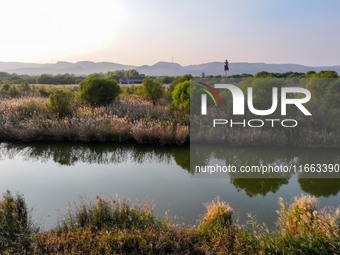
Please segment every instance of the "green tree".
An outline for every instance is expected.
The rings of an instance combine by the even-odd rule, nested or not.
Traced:
[[[174,80],[176,78],[169,76],[163,76],[159,77],[159,78],[163,84],[171,84]]]
[[[183,111],[185,113],[189,113],[190,111],[190,81],[185,81],[176,85],[173,92],[172,93],[172,107],[177,110]]]
[[[125,71],[125,77],[139,77],[140,75],[138,71],[134,69],[133,70],[129,70]]]
[[[68,115],[72,114],[73,109],[72,105],[73,95],[70,91],[64,90],[58,90],[54,92],[49,96],[49,102],[48,107],[52,112],[56,114],[60,117],[64,117]]]
[[[147,78],[143,80],[142,86],[142,90],[144,97],[150,100],[152,100],[153,104],[155,105],[157,101],[161,100],[160,99],[163,95],[163,91],[162,84],[158,81],[154,79],[150,78]]]
[[[273,77],[273,75],[272,74],[265,71],[261,71],[263,72],[258,72],[255,76],[255,78],[262,78]]]
[[[76,83],[76,79],[74,75],[70,74],[60,74],[53,77],[53,84],[74,84]]]
[[[319,73],[313,75],[312,77],[315,78],[337,78],[339,77],[337,73],[337,72],[330,70],[326,71],[328,70],[324,71],[320,71]]]
[[[79,89],[79,95],[81,100],[91,105],[96,106],[107,105],[117,98],[121,91],[120,87],[115,80],[111,80],[102,78],[94,77],[89,77],[80,84]]]
[[[186,74],[186,75],[176,77],[172,82],[169,88],[169,91],[172,93],[176,86],[176,85],[185,81],[189,81],[194,77],[190,74]]]
[[[44,74],[40,75],[37,79],[37,82],[40,84],[53,84],[54,80],[53,76],[49,74]]]

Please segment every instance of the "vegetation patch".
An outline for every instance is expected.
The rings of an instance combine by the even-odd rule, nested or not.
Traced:
[[[131,141],[143,144],[179,145],[189,142],[190,88],[192,93],[202,93],[193,86],[189,80],[193,78],[190,74],[178,77],[145,77],[134,70],[124,71],[119,71],[97,74],[86,77],[75,77],[71,75],[61,75],[57,76],[43,75],[36,77],[11,75],[0,72],[0,141],[42,141],[51,140],[55,141],[114,142],[124,142]],[[247,145],[258,146],[292,146],[312,148],[339,148],[340,144],[339,100],[340,86],[338,73],[331,71],[302,73],[286,73],[280,74],[261,72],[253,76],[245,74],[226,77],[204,77],[211,85],[215,80],[233,82],[245,93],[248,86],[254,89],[253,103],[257,109],[269,109],[272,104],[272,96],[271,85],[282,87],[282,82],[276,78],[286,78],[293,83],[297,80],[302,82],[302,86],[311,92],[313,98],[305,105],[313,115],[301,118],[301,112],[293,107],[289,108],[289,117],[299,123],[297,128],[287,128],[278,122],[280,115],[275,111],[268,121],[266,116],[259,116],[246,112],[244,118],[232,115],[230,110],[222,117],[229,121],[249,123],[249,119],[259,123],[265,123],[263,127],[238,126],[226,129],[212,129],[200,119],[192,117],[191,128],[202,127],[202,131],[194,135],[203,135],[208,139],[214,135],[221,143],[239,146]],[[219,94],[227,109],[232,109],[233,100],[230,93],[226,89]],[[57,86],[53,85],[28,85],[36,79],[51,84],[80,82],[80,85]],[[118,84],[119,80],[133,81],[136,77],[142,84]],[[276,126],[272,128],[274,121]]]
[[[255,216],[250,216],[247,225],[241,225],[237,222],[234,211],[226,202],[216,199],[206,205],[207,211],[198,222],[198,226],[186,226],[173,223],[169,217],[157,218],[154,214],[152,204],[142,203],[132,206],[125,200],[98,197],[94,203],[79,202],[54,229],[44,232],[39,232],[31,222],[23,197],[6,192],[0,202],[0,254],[319,254],[337,254],[340,247],[340,209],[319,208],[317,198],[309,196],[296,197],[290,205],[285,204],[280,198],[280,207],[278,211],[277,230],[269,230],[263,225],[257,224]]]

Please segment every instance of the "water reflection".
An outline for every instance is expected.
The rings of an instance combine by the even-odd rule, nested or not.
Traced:
[[[22,156],[24,160],[31,161],[39,161],[44,162],[51,160],[61,165],[70,166],[80,162],[90,164],[116,164],[121,163],[129,159],[133,162],[137,163],[154,162],[169,164],[172,158],[173,148],[159,147],[128,145],[123,145],[83,144],[73,144],[65,143],[47,144],[41,143],[32,145],[26,144],[10,144],[4,143],[0,145],[0,154],[2,157],[13,158],[16,156]]]
[[[246,178],[234,178],[236,179],[231,179],[231,183],[239,190],[244,190],[247,195],[247,196],[252,197],[259,195],[265,196],[266,195],[270,192],[275,193],[279,190],[282,185],[288,184],[289,180],[290,179],[268,179],[270,178],[263,179],[255,178],[257,179],[251,178],[252,179]]]
[[[280,164],[288,164],[295,163],[299,164],[316,162],[323,163],[339,162],[339,154],[328,150],[323,151],[294,149],[240,148],[217,149],[211,154],[207,154],[205,148],[199,147],[190,155],[188,147],[141,146],[132,144],[128,145],[104,144],[79,144],[57,143],[53,144],[49,143],[30,144],[0,143],[0,160],[20,156],[27,161],[36,161],[45,162],[52,160],[61,165],[71,166],[77,163],[96,164],[113,164],[122,163],[128,160],[137,164],[145,164],[152,162],[167,164],[174,162],[189,174],[194,174],[190,169],[190,156],[194,157],[195,162],[199,162],[203,165],[208,163],[212,158],[220,160],[224,162],[236,165],[245,164],[252,165],[261,163]],[[253,197],[259,195],[265,196],[270,192],[275,193],[279,190],[281,186],[288,184],[290,175],[279,178],[265,179],[241,178],[231,175],[230,180],[237,190],[244,190],[248,197]],[[300,178],[298,182],[302,190],[311,195],[328,197],[337,195],[340,189],[340,179],[306,179]]]
[[[319,197],[320,196],[326,197],[333,196],[337,195],[340,189],[340,179],[331,179],[333,180],[325,179],[313,179],[306,178],[302,179],[299,179],[298,181],[302,190],[305,192]]]

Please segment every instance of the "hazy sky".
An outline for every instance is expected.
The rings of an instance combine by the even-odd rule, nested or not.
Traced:
[[[92,61],[107,61],[134,65],[153,64],[159,61],[173,61],[183,65],[217,61],[223,61],[227,58],[232,62],[246,61],[251,62],[282,63],[294,63],[310,65],[340,65],[340,0],[187,0],[0,0],[0,61],[46,62],[91,60]]]

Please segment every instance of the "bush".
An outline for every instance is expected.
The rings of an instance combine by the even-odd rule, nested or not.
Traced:
[[[9,190],[3,195],[3,199],[0,203],[0,254],[26,254],[30,247],[32,239],[33,234],[37,232],[31,223],[26,205],[23,196],[19,195],[13,196]]]
[[[107,105],[117,98],[121,91],[119,86],[115,80],[111,80],[102,78],[94,77],[90,77],[80,84],[79,89],[79,95],[82,101],[94,106],[98,106]]]
[[[237,254],[243,253],[238,250],[237,246],[240,245],[241,247],[245,245],[244,240],[242,245],[239,244],[238,236],[239,234],[239,226],[233,219],[234,210],[225,202],[221,201],[218,198],[209,203],[205,204],[207,211],[201,220],[201,221],[197,228],[197,232],[200,236],[202,240],[200,244],[199,244],[204,251],[209,254],[229,254],[233,252]]]
[[[19,86],[19,87],[22,92],[26,92],[27,93],[31,91],[32,89],[31,88],[27,82],[23,83]]]
[[[152,101],[154,105],[160,100],[163,95],[163,91],[162,84],[158,81],[154,79],[148,78],[147,78],[143,80],[142,86],[142,90],[143,94],[146,99],[152,100]]]
[[[17,86],[7,83],[5,84],[4,84],[0,91],[0,94],[5,97],[8,97],[13,98],[18,97],[20,93],[19,94],[19,90],[15,87]]]
[[[68,115],[71,115],[73,110],[72,103],[73,95],[70,91],[62,90],[58,90],[54,92],[49,96],[49,102],[48,107],[52,112],[56,114],[60,117],[64,117]]]
[[[190,81],[185,81],[176,85],[173,92],[172,93],[172,108],[182,111],[185,113],[190,113]]]
[[[339,248],[339,242],[340,224],[339,226],[340,212],[338,207],[335,211],[325,209],[319,210],[318,202],[319,204],[318,198],[311,196],[294,197],[295,198],[292,204],[287,206],[282,199],[279,200],[280,208],[278,211],[278,230],[277,235],[273,234],[265,241],[265,254],[272,254],[277,251],[280,251],[280,254],[338,254]]]

